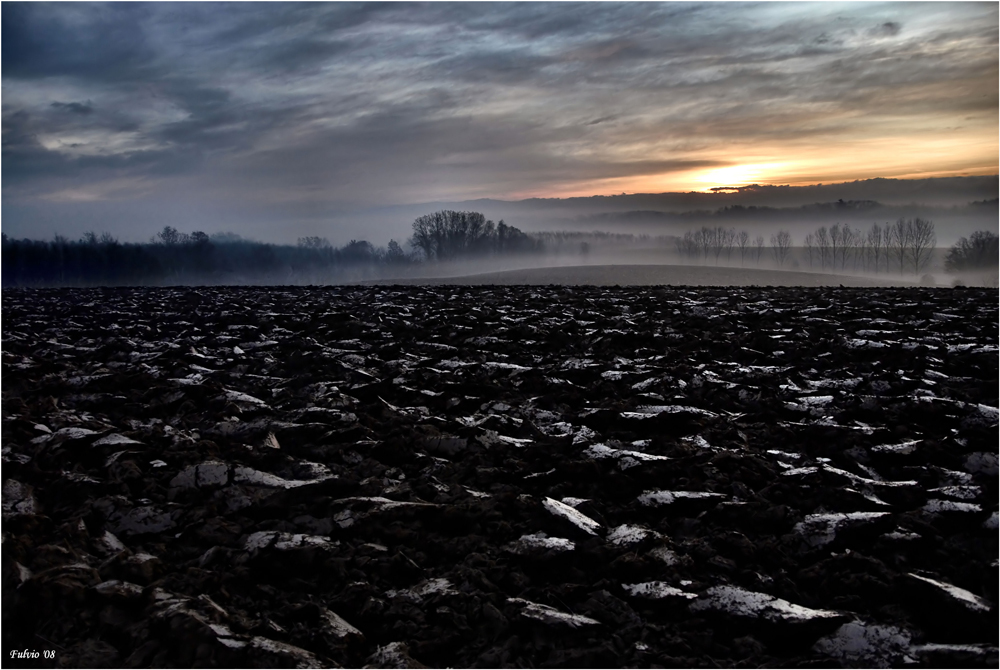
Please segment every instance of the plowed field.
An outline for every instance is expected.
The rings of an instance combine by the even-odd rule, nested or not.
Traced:
[[[3,291],[3,664],[31,666],[476,667],[997,666],[997,561],[998,315],[996,292],[968,289],[394,286]],[[55,653],[51,659],[11,658],[16,649]]]

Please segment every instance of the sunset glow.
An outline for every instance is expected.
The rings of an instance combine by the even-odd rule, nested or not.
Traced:
[[[36,230],[40,221],[70,221],[82,227],[106,226],[147,240],[152,225],[245,226],[255,234],[319,226],[352,219],[346,213],[410,203],[698,191],[752,184],[802,185],[871,179],[990,175],[998,173],[998,5],[994,3],[495,3],[305,3],[187,3],[181,12],[171,3],[4,3],[3,10],[3,222],[13,235]],[[360,235],[364,229],[343,228],[342,236]]]
[[[756,183],[771,183],[773,178],[778,177],[783,173],[783,164],[751,164],[712,169],[699,175],[695,178],[706,189],[730,186],[744,186]]]

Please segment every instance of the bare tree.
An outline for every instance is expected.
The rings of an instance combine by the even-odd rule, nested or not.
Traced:
[[[683,259],[689,259],[697,256],[698,251],[692,231],[686,231],[682,237],[676,237],[674,240],[675,247],[679,257]]]
[[[740,250],[741,258],[741,266],[744,264],[745,258],[749,248],[749,243],[750,241],[748,232],[745,230],[741,230],[736,236],[736,244]]]
[[[989,231],[976,231],[967,238],[963,236],[949,251],[945,260],[945,269],[950,273],[994,267],[1000,263],[1000,243],[996,234]]]
[[[910,242],[911,227],[907,223],[905,219],[901,218],[887,227],[888,237],[886,246],[889,252],[889,256],[898,267],[901,275],[904,274]]]
[[[444,219],[441,211],[433,214],[419,217],[413,222],[413,236],[411,240],[412,245],[423,252],[424,257],[428,260],[434,259],[444,240]]]
[[[736,232],[732,227],[724,230],[722,234],[723,242],[727,256],[727,263],[731,263],[731,257],[735,244]]]
[[[830,228],[831,250],[834,270],[839,263],[840,271],[846,270],[846,266],[851,254],[854,243],[854,231],[847,225],[842,226],[838,223]]]
[[[539,245],[518,229],[501,221],[495,224],[479,212],[461,212],[445,210],[418,217],[413,224],[413,236],[410,241],[412,246],[422,251],[427,260],[445,260],[469,255],[476,256],[519,250],[526,251],[538,249]]]
[[[174,227],[167,225],[157,235],[161,243],[169,246],[178,244],[181,240],[181,235]]]
[[[695,238],[701,250],[704,259],[707,260],[711,242],[709,229],[707,227],[703,227],[695,233]]]
[[[383,255],[384,262],[388,264],[404,264],[409,260],[399,243],[394,239],[391,238]]]
[[[810,268],[813,266],[814,255],[817,253],[815,233],[810,233],[805,236],[804,243],[807,252]]]
[[[882,227],[877,223],[873,223],[866,236],[868,254],[872,261],[875,273],[878,274],[882,259],[885,255],[885,238]]]
[[[701,253],[701,240],[699,232],[698,230],[685,232],[685,238],[689,256],[692,261],[697,261]]]
[[[298,246],[307,249],[324,249],[331,248],[331,244],[326,238],[317,236],[310,236],[306,237],[300,237],[297,241]]]
[[[914,273],[918,274],[928,264],[936,242],[936,236],[933,222],[918,217],[907,222],[910,229],[910,239],[909,254],[913,264]]]
[[[842,231],[839,222],[830,227],[829,232],[831,263],[831,269],[834,273],[836,270],[842,247]]]
[[[708,242],[708,247],[711,251],[715,259],[715,264],[718,265],[720,255],[724,247],[724,229],[720,226],[715,226],[717,227],[704,229]]]
[[[841,256],[841,270],[845,270],[847,265],[851,260],[856,258],[858,235],[856,230],[845,224],[843,228],[843,237],[842,235],[843,248]]]
[[[867,273],[869,260],[868,243],[868,237],[859,229],[855,229],[854,234],[855,241],[854,266],[856,272],[860,263],[863,271]]]
[[[755,258],[756,263],[759,267],[760,262],[763,252],[765,241],[763,235],[758,235],[754,240],[754,245],[753,250]]]
[[[771,236],[770,240],[773,258],[778,265],[781,268],[789,255],[791,247],[791,237],[789,232],[783,230]]]
[[[831,246],[827,228],[825,226],[820,228],[816,232],[816,243],[820,258],[821,264],[821,269],[825,267],[828,262],[830,262]]]

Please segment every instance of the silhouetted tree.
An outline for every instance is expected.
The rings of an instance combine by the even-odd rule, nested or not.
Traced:
[[[843,246],[841,254],[841,271],[846,270],[846,266],[853,260],[855,269],[858,250],[858,242],[859,234],[857,230],[850,227],[847,223],[843,225],[843,236],[842,238]]]
[[[711,244],[711,233],[707,227],[704,227],[694,233],[695,240],[700,248],[704,260],[707,260]]]
[[[825,268],[829,262],[832,268],[833,262],[831,259],[831,243],[827,228],[825,226],[819,228],[816,232],[816,246],[818,254],[820,258],[821,265],[821,269]]]
[[[753,248],[756,264],[759,265],[763,254],[764,247],[765,241],[763,235],[758,235],[754,240],[754,244]]]
[[[722,240],[727,256],[727,263],[731,263],[731,258],[735,245],[736,231],[732,228],[727,228],[722,231]]]
[[[868,236],[859,229],[854,229],[853,234],[855,241],[855,247],[853,255],[854,259],[854,270],[857,271],[860,262],[863,271],[867,273],[870,258],[868,249],[869,241]]]
[[[816,247],[815,233],[808,233],[804,240],[804,245],[806,249],[810,267],[812,268],[814,256],[817,250]]]
[[[354,265],[372,262],[376,256],[374,247],[368,241],[361,241],[351,240],[346,246],[338,250],[338,254],[343,262]]]
[[[867,251],[868,255],[871,260],[875,273],[878,274],[882,260],[886,257],[885,242],[885,234],[883,228],[877,223],[873,223],[866,236],[867,242]]]
[[[186,246],[190,247],[184,251],[190,256],[190,266],[196,274],[203,275],[212,271],[213,267],[213,247],[209,235],[201,231],[194,231],[189,236]]]
[[[308,249],[325,249],[331,247],[330,243],[326,238],[317,236],[312,236],[308,237],[300,237],[297,241],[298,246]]]
[[[995,267],[1000,265],[1000,246],[997,234],[989,231],[976,231],[967,238],[963,237],[949,249],[945,259],[945,270],[952,273]]]
[[[723,226],[717,226],[712,228],[705,228],[705,232],[706,236],[709,241],[709,247],[714,257],[716,266],[718,265],[720,256],[725,246],[725,234]]]
[[[745,230],[741,230],[736,236],[736,243],[740,251],[741,259],[741,266],[744,265],[745,258],[749,248],[749,233]]]
[[[840,270],[845,270],[848,262],[852,254],[856,236],[855,231],[846,224],[842,226],[838,223],[830,227],[830,239],[831,265],[832,269],[836,270],[838,265]]]
[[[831,263],[831,270],[835,273],[838,263],[843,247],[842,230],[839,222],[830,227],[829,232]]]
[[[121,244],[111,235],[105,232],[99,236],[88,230],[79,241],[71,241],[62,236],[57,236],[50,242],[25,239],[19,240],[3,239],[3,280],[6,285],[49,286],[106,285],[139,284],[158,280],[161,273],[160,263],[143,245]]]
[[[907,250],[909,246],[909,241],[910,230],[906,223],[906,219],[900,218],[894,223],[886,227],[887,237],[887,246],[890,257],[899,268],[900,275],[904,274],[907,256]]]
[[[781,230],[770,238],[772,253],[776,263],[781,267],[787,259],[790,253],[791,245],[791,237],[788,231]]]
[[[179,243],[181,239],[180,233],[174,228],[168,225],[163,228],[157,235],[161,243],[167,245],[175,245]]]
[[[399,265],[407,263],[409,259],[399,244],[393,239],[391,239],[387,246],[384,257],[387,264],[394,265]]]
[[[885,228],[883,234],[888,255],[898,267],[901,275],[905,272],[907,265],[912,265],[914,274],[918,274],[929,262],[936,240],[936,236],[933,222],[919,218],[911,219],[900,219]]]
[[[686,231],[682,237],[675,238],[674,242],[678,255],[682,258],[690,260],[697,259],[699,253],[700,253],[698,245],[694,238],[694,233],[691,231]]]
[[[463,257],[536,250],[540,245],[515,227],[507,225],[502,219],[497,225],[487,220],[483,214],[476,212],[441,211],[419,217],[413,222],[413,235],[410,241],[412,247],[420,250],[426,259],[440,261]]]
[[[928,264],[936,242],[936,234],[933,222],[918,217],[908,221],[907,224],[910,229],[909,255],[913,265],[914,274],[919,274]]]

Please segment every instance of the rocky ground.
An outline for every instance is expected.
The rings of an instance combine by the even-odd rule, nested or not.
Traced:
[[[3,290],[3,662],[5,666],[499,667],[738,666],[997,666],[998,518],[997,513],[998,333],[996,292],[969,289],[470,287],[415,287]]]

